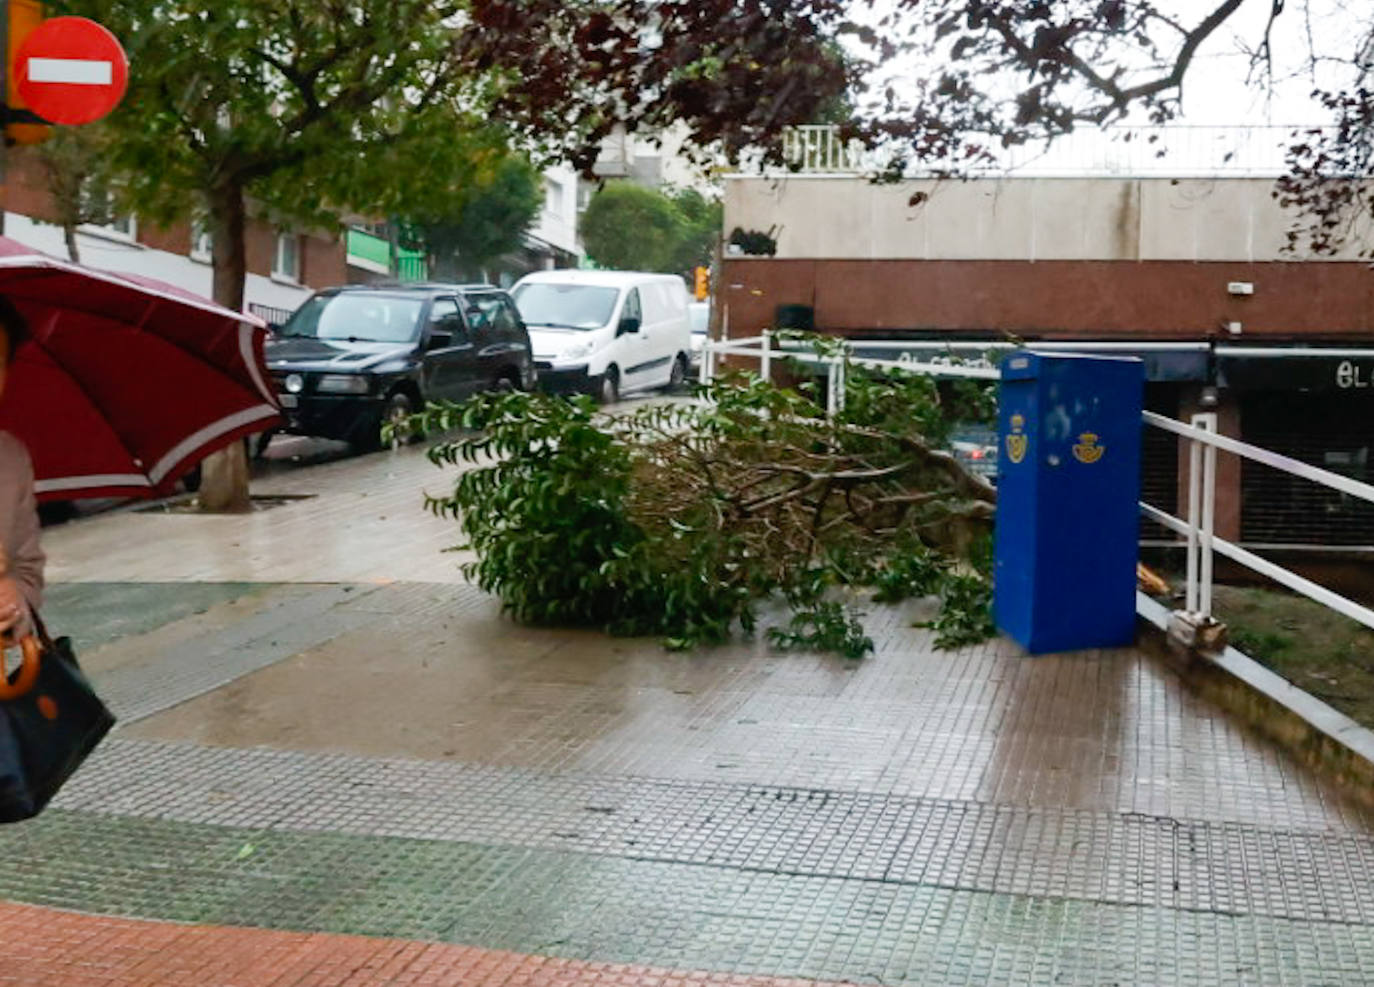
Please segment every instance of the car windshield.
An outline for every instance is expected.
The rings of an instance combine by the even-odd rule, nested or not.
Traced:
[[[348,292],[339,294],[314,296],[298,309],[278,332],[278,336],[373,342],[410,342],[418,337],[422,299],[402,296]]]
[[[615,288],[573,284],[536,282],[518,286],[514,293],[517,308],[527,326],[590,330],[601,328],[609,322],[619,291]]]

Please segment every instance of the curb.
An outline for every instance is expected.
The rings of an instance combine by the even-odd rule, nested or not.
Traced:
[[[1144,634],[1141,644],[1175,671],[1194,692],[1242,719],[1252,729],[1275,742],[1308,767],[1339,783],[1352,797],[1367,806],[1374,807],[1374,733],[1284,679],[1241,652],[1228,646],[1217,656],[1195,652],[1180,654],[1168,646],[1165,635],[1169,616],[1168,609],[1143,593],[1137,593],[1137,614],[1155,633]]]

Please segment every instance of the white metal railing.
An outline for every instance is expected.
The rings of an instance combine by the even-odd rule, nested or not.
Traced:
[[[1276,177],[1287,172],[1285,151],[1303,135],[1326,129],[1303,124],[1235,126],[1170,124],[1154,126],[1083,127],[1048,142],[1003,148],[997,140],[989,138],[986,145],[996,159],[973,166],[959,165],[960,170],[977,174],[1008,174],[1029,177],[1102,176],[1127,177]],[[783,134],[784,157],[793,172],[815,175],[868,174],[884,169],[897,149],[868,149],[856,141],[841,141],[838,127],[830,124],[794,127]],[[939,162],[914,162],[908,170],[910,178],[938,170]]]
[[[1212,617],[1215,554],[1221,555],[1374,630],[1374,611],[1215,534],[1217,453],[1226,451],[1374,505],[1374,486],[1218,433],[1216,413],[1197,414],[1187,423],[1148,411],[1142,415],[1142,426],[1165,430],[1188,442],[1188,517],[1183,520],[1143,501],[1139,505],[1143,516],[1184,537],[1187,553],[1185,607],[1190,614]],[[704,342],[701,352],[700,379],[704,385],[715,379],[717,357],[730,355],[758,359],[760,376],[770,380],[774,359],[785,358],[827,369],[827,414],[833,416],[844,409],[846,366],[851,365],[875,369],[893,369],[934,376],[989,380],[1000,380],[1000,371],[984,359],[967,360],[936,358],[920,362],[904,351],[901,359],[864,358],[851,355],[855,344],[868,349],[910,349],[911,343],[836,340],[838,351],[835,355],[819,356],[804,343],[778,339],[774,331],[764,330],[759,336]],[[987,343],[962,346],[987,351],[1003,349],[1006,344]],[[1047,344],[1034,344],[1032,348],[1048,348]],[[1055,344],[1057,350],[1073,344]]]
[[[1216,453],[1221,450],[1374,504],[1374,486],[1218,433],[1215,414],[1196,415],[1188,424],[1152,412],[1144,412],[1143,424],[1176,434],[1189,443],[1189,479],[1188,520],[1180,519],[1142,501],[1142,515],[1186,537],[1188,551],[1186,606],[1190,613],[1211,617],[1214,554],[1219,554],[1374,630],[1374,611],[1229,541],[1215,536]]]
[[[787,340],[771,330],[763,330],[759,336],[705,341],[700,351],[700,382],[708,384],[715,378],[717,357],[735,355],[759,360],[759,376],[770,381],[773,361],[778,358],[787,358],[806,365],[823,368],[827,371],[827,414],[832,417],[844,408],[846,367],[850,365],[879,370],[897,370],[925,375],[990,380],[1000,379],[1000,371],[984,359],[934,358],[928,361],[917,361],[906,351],[897,359],[858,357],[852,353],[855,344],[844,340],[834,339],[839,352],[833,355],[819,355],[806,343]],[[903,343],[862,342],[864,349],[902,348]]]
[[[830,125],[808,125],[789,128],[783,134],[783,154],[790,167],[802,173],[824,174],[833,173],[855,173],[865,170],[867,165],[865,149],[858,142],[841,140],[838,127]]]

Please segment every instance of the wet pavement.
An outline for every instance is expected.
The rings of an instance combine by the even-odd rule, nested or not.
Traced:
[[[1374,982],[1374,820],[1335,790],[1186,691],[1168,669],[1136,649],[1028,659],[1004,641],[947,654],[933,651],[922,605],[868,608],[877,654],[862,662],[775,653],[759,640],[684,656],[647,641],[515,626],[457,574],[453,526],[423,514],[419,491],[452,482],[412,450],[270,472],[254,492],[308,496],[239,519],[123,513],[52,529],[53,622],[70,634],[123,723],[41,819],[0,831],[0,893],[16,923],[50,930],[0,959],[0,984],[133,983],[748,983],[748,976],[872,984],[1363,984]]]

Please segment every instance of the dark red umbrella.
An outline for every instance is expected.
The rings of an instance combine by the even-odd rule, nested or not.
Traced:
[[[262,360],[266,328],[258,318],[234,312],[177,287],[141,276],[95,270],[39,253],[22,244],[0,237],[0,292],[27,320],[32,338],[19,349],[0,408],[0,430],[9,431],[26,444],[33,458],[40,500],[161,495],[204,456],[279,423],[279,409]]]

